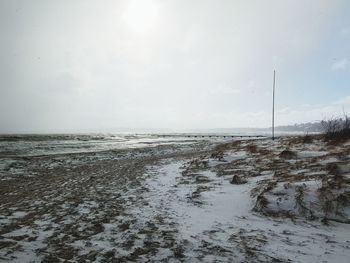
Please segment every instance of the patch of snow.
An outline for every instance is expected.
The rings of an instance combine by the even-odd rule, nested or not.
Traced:
[[[235,161],[237,160],[246,158],[248,154],[247,153],[246,151],[237,151],[239,152],[233,151],[229,151],[225,153],[224,159],[228,162],[231,163],[229,162]]]
[[[152,213],[163,211],[169,214],[170,218],[178,222],[178,240],[187,240],[189,248],[185,251],[186,259],[197,262],[198,253],[203,249],[200,242],[205,242],[222,248],[228,251],[232,251],[232,244],[229,240],[242,240],[248,247],[257,245],[259,250],[263,251],[268,256],[283,260],[292,259],[298,262],[311,262],[326,258],[330,262],[347,262],[347,258],[350,254],[347,236],[350,230],[350,225],[337,224],[328,227],[316,222],[314,227],[309,224],[295,223],[291,221],[262,217],[252,213],[253,202],[250,198],[250,190],[255,186],[257,181],[273,177],[273,171],[266,171],[262,177],[249,178],[248,183],[241,185],[231,185],[228,178],[224,176],[219,177],[213,172],[207,169],[199,174],[209,178],[213,187],[201,193],[202,205],[196,205],[188,201],[189,194],[197,189],[197,184],[176,184],[181,176],[182,162],[173,162],[154,169],[155,176],[147,180],[150,187],[150,201],[152,209],[143,211],[137,215],[150,218]],[[276,203],[276,199],[282,196],[282,200],[276,209],[290,211],[298,211],[294,199],[296,187],[303,187],[304,191],[303,199],[307,207],[317,205],[317,190],[321,184],[317,179],[291,184],[287,187],[280,182],[268,198],[271,203]],[[241,258],[239,261],[245,261],[235,249],[236,252],[231,252],[221,258],[222,261]],[[200,262],[210,262],[214,259],[220,261],[220,257],[207,255]],[[333,246],[330,240],[337,239],[337,246]],[[261,236],[261,241],[255,240],[260,234]],[[268,261],[266,258],[260,260]],[[239,241],[236,245],[240,246]]]
[[[214,167],[219,164],[226,163],[230,163],[234,161],[246,158],[248,155],[246,151],[228,151],[224,153],[223,160],[209,159],[209,165],[210,167]]]
[[[299,170],[294,170],[289,173],[292,175],[296,175],[305,173],[309,171],[309,169],[297,169]]]
[[[77,205],[79,206],[75,209],[77,210],[79,214],[88,214],[90,213],[92,208],[97,208],[98,206],[98,204],[94,201],[85,201],[84,203]]]
[[[22,211],[17,211],[13,213],[12,214],[12,215],[7,218],[11,219],[19,219],[24,217],[29,213]]]
[[[335,163],[340,161],[338,159],[334,157],[332,157],[322,160],[320,160],[319,163],[325,165],[331,163]]]
[[[328,154],[328,152],[324,151],[301,151],[297,153],[298,157],[306,158],[311,157],[318,157],[323,156]]]

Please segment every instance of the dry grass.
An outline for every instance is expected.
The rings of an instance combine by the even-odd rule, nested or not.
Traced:
[[[332,118],[321,122],[324,130],[324,139],[329,142],[341,142],[350,139],[350,117],[345,114],[343,118]]]
[[[319,190],[319,196],[324,214],[324,221],[327,222],[330,220],[333,220],[345,223],[350,223],[350,220],[344,216],[343,211],[344,208],[350,206],[350,193],[344,189],[350,185],[350,180],[343,176],[339,174],[335,175],[330,175],[322,179],[322,185]]]
[[[296,205],[298,208],[301,215],[310,220],[312,220],[316,219],[313,212],[310,208],[305,205],[304,198],[306,187],[305,185],[300,185],[296,187],[296,192],[295,197]]]
[[[322,134],[310,134],[306,133],[306,134],[300,136],[290,137],[288,138],[286,142],[288,146],[292,147],[292,146],[304,144],[310,144],[323,138],[325,136]]]
[[[251,153],[258,153],[258,147],[257,146],[253,144],[250,144],[246,146],[246,150]]]
[[[311,135],[307,134],[303,136],[302,139],[302,143],[304,144],[308,144],[312,143],[314,139]]]
[[[211,154],[210,158],[219,160],[219,161],[223,160],[224,154],[224,152],[222,151],[216,150],[218,151],[216,151]]]
[[[214,152],[222,152],[230,150],[239,148],[239,147],[241,143],[241,141],[233,141],[228,143],[222,144],[219,145],[214,148]]]

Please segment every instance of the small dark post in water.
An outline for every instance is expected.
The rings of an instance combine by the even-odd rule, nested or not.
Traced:
[[[273,141],[275,137],[274,136],[274,114],[275,98],[275,74],[276,76],[275,72],[276,73],[274,69],[273,80],[273,99],[272,114],[272,139]]]

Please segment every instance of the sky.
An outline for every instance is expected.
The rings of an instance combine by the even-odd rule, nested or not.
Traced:
[[[249,127],[271,127],[273,69],[276,69],[276,125],[283,125],[321,120],[350,112],[350,0],[236,0],[125,0],[121,1],[75,0],[0,0],[0,133],[83,132],[109,132],[121,129],[135,130],[144,128],[177,130]]]

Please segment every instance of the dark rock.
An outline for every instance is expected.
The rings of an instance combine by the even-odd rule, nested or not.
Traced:
[[[247,183],[247,180],[246,179],[241,177],[237,175],[234,175],[230,182],[232,184],[243,184]]]
[[[280,158],[289,159],[295,159],[297,157],[296,153],[293,152],[289,150],[286,150],[282,151],[279,155]]]

